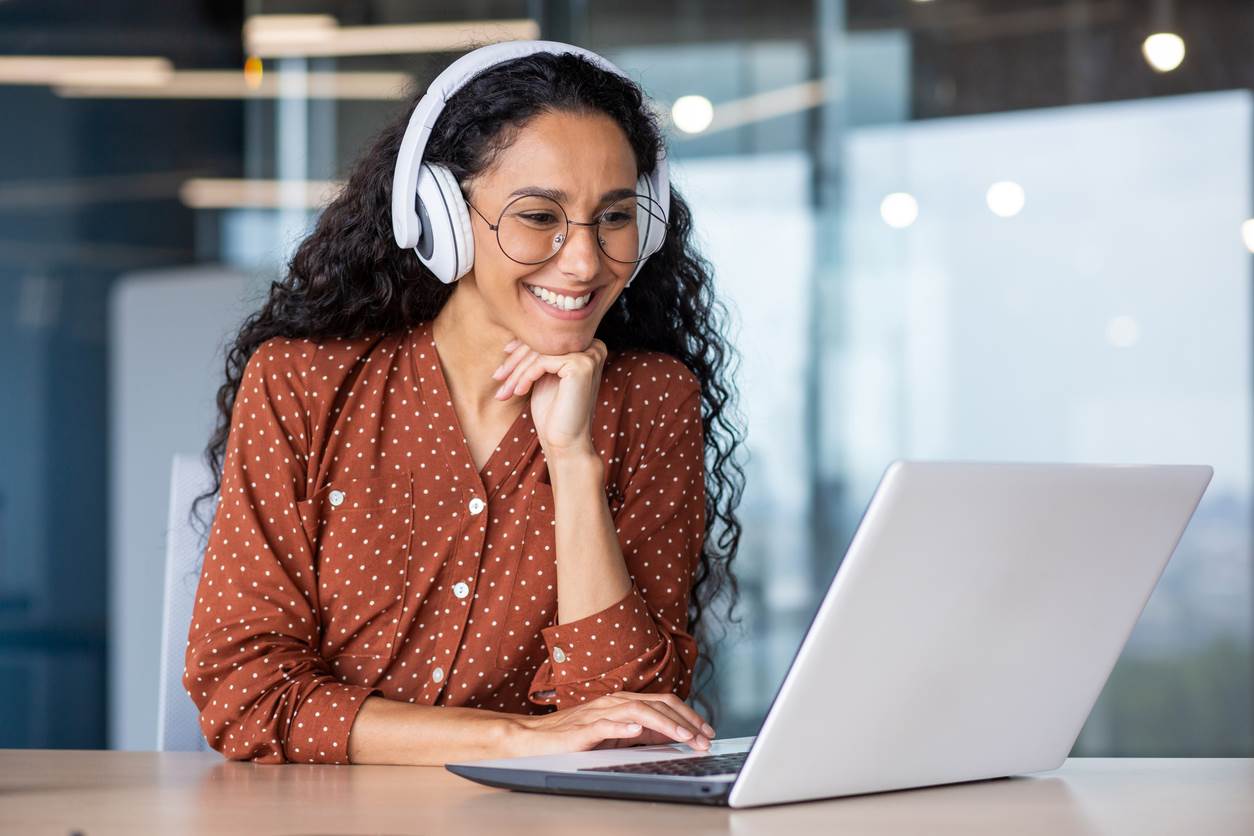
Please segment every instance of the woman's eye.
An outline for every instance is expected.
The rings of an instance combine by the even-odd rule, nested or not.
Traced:
[[[603,219],[606,223],[613,224],[621,224],[629,222],[632,219],[630,213],[619,211],[614,212],[609,212],[604,215]]]
[[[530,223],[541,225],[551,224],[556,221],[556,217],[549,213],[528,213],[519,215],[520,218]]]

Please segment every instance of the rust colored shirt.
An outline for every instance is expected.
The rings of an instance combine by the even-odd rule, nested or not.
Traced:
[[[558,625],[553,492],[533,422],[524,410],[478,472],[456,417],[428,321],[403,333],[358,340],[270,339],[248,360],[233,410],[218,502],[194,605],[183,682],[200,711],[201,728],[211,746],[231,758],[269,762],[347,763],[349,730],[364,700],[371,694],[419,704],[477,707],[515,713],[547,713],[618,690],[688,694],[698,651],[687,629],[687,603],[704,538],[704,481],[698,379],[674,357],[652,351],[610,352],[603,370],[591,433],[604,464],[604,488],[633,586],[623,598],[601,611]]]

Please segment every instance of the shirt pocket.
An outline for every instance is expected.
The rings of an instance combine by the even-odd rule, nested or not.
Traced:
[[[498,621],[500,627],[496,664],[498,669],[531,671],[538,668],[546,653],[539,629],[553,622],[556,615],[557,589],[553,490],[550,484],[535,482],[528,508],[521,548],[512,553],[506,567],[508,574],[503,579],[508,588],[506,608]]]
[[[414,528],[414,494],[412,473],[407,472],[388,475],[334,480],[297,506],[314,548],[318,612],[322,623],[320,654],[328,660],[338,656],[389,658],[394,654],[404,600],[406,576]]]

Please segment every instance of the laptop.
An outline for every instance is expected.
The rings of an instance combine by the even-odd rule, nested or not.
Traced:
[[[715,740],[704,753],[680,743],[446,764],[448,770],[482,784],[524,791],[699,803],[740,808],[997,778],[1056,769],[1063,764],[1214,472],[1209,465],[1175,465],[936,462],[896,460],[888,466],[756,736]]]

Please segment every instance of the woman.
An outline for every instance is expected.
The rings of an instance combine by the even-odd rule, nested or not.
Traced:
[[[228,354],[226,381],[219,391],[219,424],[205,454],[221,481],[198,502],[222,493],[209,536],[189,638],[184,683],[197,705],[207,742],[230,758],[269,762],[439,764],[448,761],[677,741],[705,750],[715,730],[684,701],[692,691],[701,613],[726,582],[733,602],[737,588],[728,570],[741,532],[734,514],[743,480],[734,458],[739,432],[729,417],[728,357],[708,266],[693,250],[688,206],[672,191],[665,237],[632,278],[640,258],[621,249],[634,228],[636,179],[656,165],[661,136],[637,85],[577,55],[539,53],[487,67],[449,98],[432,129],[423,159],[446,166],[472,209],[473,265],[457,282],[443,284],[409,251],[394,247],[389,221],[393,174],[408,119],[386,128],[293,257],[288,276],[245,323]],[[553,245],[540,259],[520,250],[538,229]]]

